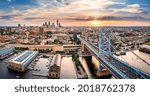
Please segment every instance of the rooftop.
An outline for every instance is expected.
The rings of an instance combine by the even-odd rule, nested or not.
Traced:
[[[33,53],[33,51],[27,51],[26,53],[22,55],[18,58],[14,61],[21,62],[22,62],[22,61]]]
[[[0,55],[3,55],[9,53],[14,50],[13,48],[9,48],[3,47],[5,48],[0,48]]]
[[[26,62],[33,59],[32,57],[33,57],[39,52],[35,51],[24,51],[24,52],[12,59],[9,61],[19,64],[25,64],[23,65],[27,64],[24,62]]]

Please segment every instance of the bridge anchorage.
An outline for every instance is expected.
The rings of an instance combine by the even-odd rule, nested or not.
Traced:
[[[148,74],[132,66],[126,62],[123,61],[114,56],[113,55],[111,51],[111,47],[112,48],[115,50],[116,50],[111,43],[111,37],[110,33],[111,34],[109,30],[108,29],[106,30],[101,30],[99,33],[99,42],[98,53],[99,53],[97,57],[98,57],[99,61],[101,62],[103,66],[99,65],[101,66],[99,66],[101,70],[102,69],[104,65],[116,78],[125,79],[136,79],[140,78],[145,79],[150,79],[150,74]],[[92,47],[92,44],[91,45]]]

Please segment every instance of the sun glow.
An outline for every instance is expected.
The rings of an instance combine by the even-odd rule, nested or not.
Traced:
[[[101,22],[97,20],[94,20],[89,22],[92,26],[101,26],[103,24]]]

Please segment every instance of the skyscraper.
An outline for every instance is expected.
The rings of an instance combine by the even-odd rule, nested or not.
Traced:
[[[59,21],[57,19],[57,27],[59,27]]]
[[[21,26],[21,24],[18,24],[19,29]]]
[[[25,23],[23,27],[25,28],[26,27]]]
[[[51,22],[49,20],[48,24],[48,28],[51,28]]]
[[[45,27],[45,24],[43,24],[43,27]]]
[[[52,24],[52,27],[55,27],[54,21]]]
[[[61,23],[60,22],[58,27],[61,27]]]
[[[48,28],[48,24],[49,23],[45,22],[45,27]]]
[[[51,25],[50,20],[48,24],[50,26]]]

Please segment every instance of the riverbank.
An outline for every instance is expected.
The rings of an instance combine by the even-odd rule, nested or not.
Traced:
[[[75,69],[77,74],[77,78],[80,79],[88,79],[88,76],[86,72],[79,59],[79,58],[78,54],[73,54],[72,57],[72,61],[73,61],[75,65]]]
[[[87,63],[87,67],[88,66],[90,71],[94,78],[95,79],[109,79],[113,76],[111,74],[99,75],[98,76],[99,71],[98,73],[98,68],[96,67],[100,65],[96,63],[96,64],[93,64],[92,61],[92,56],[87,56],[83,58],[85,59]],[[98,65],[96,66],[94,65]]]

